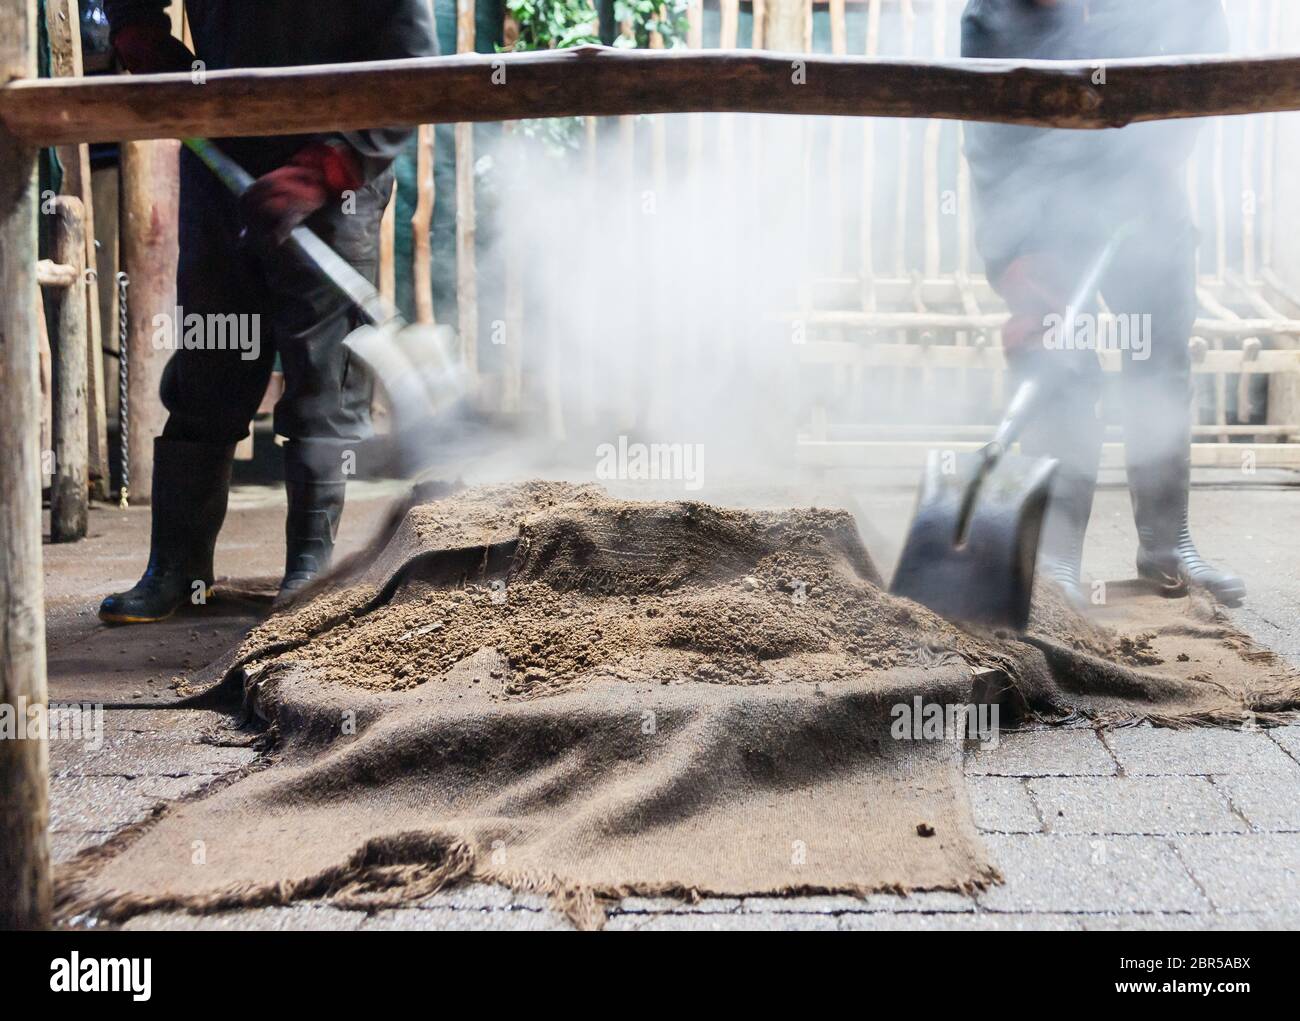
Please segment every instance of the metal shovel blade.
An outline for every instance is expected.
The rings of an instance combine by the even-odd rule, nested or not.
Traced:
[[[959,622],[1023,630],[1028,622],[1035,567],[1041,532],[1057,461],[1004,454],[980,479],[981,455],[933,451],[928,456],[915,515],[892,580],[891,593],[920,602],[947,619]],[[972,486],[979,486],[972,499],[967,499]]]
[[[465,373],[452,351],[453,337],[448,327],[408,324],[396,317],[379,326],[362,325],[343,340],[347,349],[370,369],[386,393],[397,424],[404,430],[418,429],[465,395],[467,389]]]

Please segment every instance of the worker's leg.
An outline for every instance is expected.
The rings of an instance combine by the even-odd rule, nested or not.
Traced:
[[[275,408],[275,431],[286,438],[284,449],[288,513],[286,521],[286,566],[280,594],[286,599],[328,568],[343,508],[347,475],[355,473],[359,442],[370,435],[370,402],[374,385],[367,369],[351,357],[342,342],[361,322],[352,304],[316,272],[298,262],[271,257],[268,261],[268,277],[275,296],[275,334],[285,378],[285,392]],[[348,262],[372,282],[377,279],[380,221],[393,182],[389,172],[355,195],[355,210],[325,209],[307,223]]]
[[[1243,580],[1204,561],[1192,540],[1189,527],[1191,373],[1188,345],[1196,314],[1195,273],[1196,233],[1176,182],[1150,196],[1151,215],[1124,247],[1102,285],[1107,304],[1121,318],[1116,335],[1125,347],[1121,388],[1128,481],[1139,538],[1137,568],[1140,576],[1157,581],[1170,594],[1184,593],[1189,583],[1208,590],[1220,600],[1234,605],[1245,597]]]
[[[1083,273],[1076,252],[1056,250],[1026,254],[997,270],[993,283],[1012,313],[1003,333],[1008,365],[1015,384],[1032,377],[1049,381],[1055,393],[1022,433],[1022,449],[1027,455],[1052,457],[1059,461],[1041,539],[1039,573],[1054,580],[1078,606],[1087,602],[1080,583],[1083,543],[1093,503],[1102,437],[1097,408],[1100,391],[1100,370],[1094,351],[1063,347],[1059,327],[1051,317],[1064,315],[1073,290]]]
[[[182,154],[178,304],[166,339],[177,346],[164,371],[160,396],[169,413],[162,436],[155,440],[151,512],[151,550],[146,571],[135,587],[104,599],[99,616],[109,623],[144,623],[166,618],[182,605],[205,602],[213,580],[213,552],[225,514],[235,444],[247,434],[248,425],[265,390],[275,354],[258,315],[261,310],[259,281],[237,243],[238,228],[233,202],[188,152]]]

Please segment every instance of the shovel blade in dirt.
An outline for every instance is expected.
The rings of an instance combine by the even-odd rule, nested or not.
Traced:
[[[915,515],[892,580],[891,593],[915,600],[952,621],[1022,631],[1028,623],[1035,567],[1041,533],[1057,462],[1051,459],[1004,455],[980,474],[986,463],[980,455],[932,451],[927,460]]]

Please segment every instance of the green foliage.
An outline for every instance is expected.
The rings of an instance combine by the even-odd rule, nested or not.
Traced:
[[[511,49],[516,52],[569,48],[587,44],[599,44],[599,18],[593,0],[505,0],[506,10],[518,26],[519,36]],[[688,29],[687,0],[614,0],[614,16],[620,25],[630,25],[631,33],[618,35],[614,45],[625,48],[649,47],[650,33],[658,31],[666,48],[685,44]],[[578,148],[582,137],[582,123],[580,117],[521,121],[520,128],[527,137],[539,140],[552,155],[561,155]]]
[[[631,22],[632,36],[621,34],[614,41],[615,46],[627,48],[645,48],[649,46],[650,33],[659,32],[666,49],[685,44],[688,29],[687,0],[614,0],[614,19],[620,26]]]
[[[586,44],[599,44],[597,12],[591,0],[506,0],[506,10],[519,26],[519,37],[512,49],[517,52],[565,48]]]

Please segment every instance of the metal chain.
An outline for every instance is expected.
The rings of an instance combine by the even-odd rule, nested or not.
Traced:
[[[127,292],[129,278],[127,272],[119,272],[116,276],[118,287],[119,369],[119,429],[121,486],[118,506],[123,509],[128,508],[130,468],[129,448],[128,361],[128,325]]]

